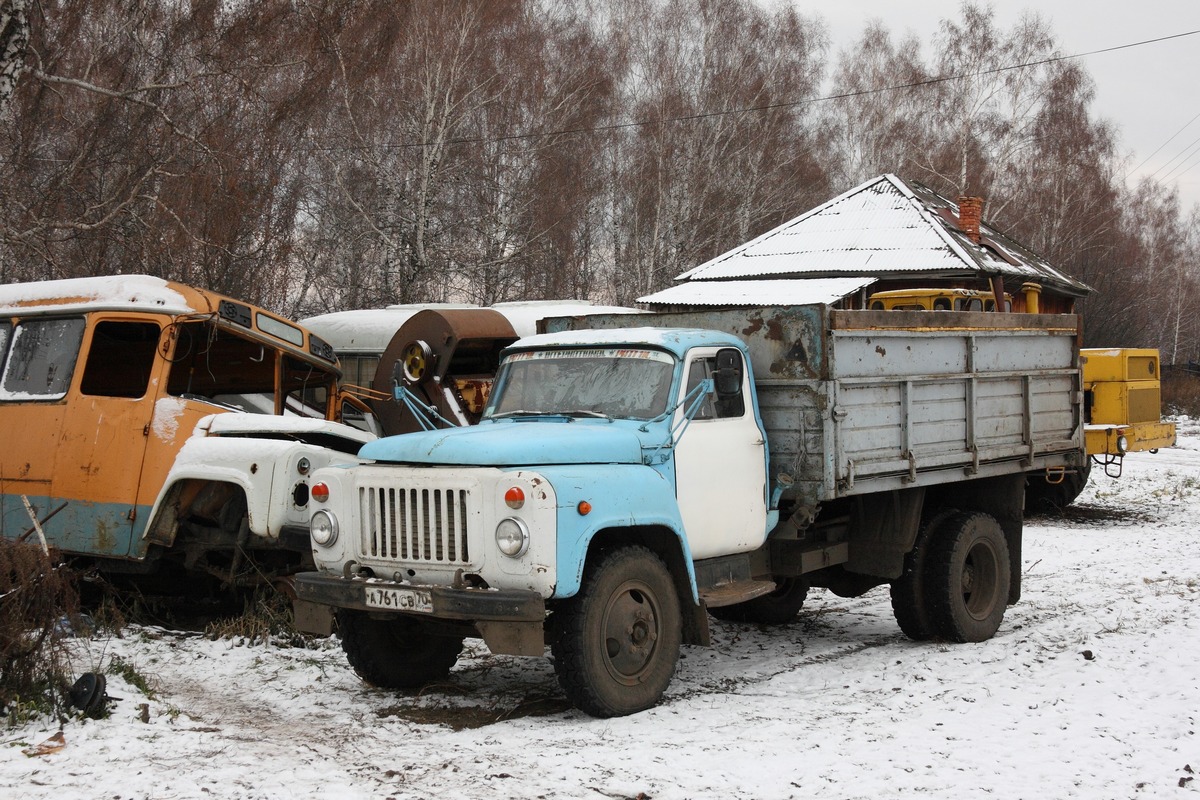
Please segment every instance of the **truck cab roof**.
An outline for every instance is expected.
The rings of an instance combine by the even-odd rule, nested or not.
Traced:
[[[506,349],[505,353],[524,350],[566,347],[625,345],[651,347],[664,350],[681,358],[693,347],[735,347],[745,351],[745,344],[734,335],[718,331],[701,329],[636,327],[626,328],[585,330],[546,334],[539,334],[522,338]]]

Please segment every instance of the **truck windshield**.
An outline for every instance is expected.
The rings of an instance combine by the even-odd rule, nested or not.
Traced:
[[[508,357],[501,366],[488,417],[552,414],[591,416],[596,414],[635,419],[650,419],[665,412],[676,361],[669,354],[656,350],[633,348],[589,348],[580,349],[519,352]]]

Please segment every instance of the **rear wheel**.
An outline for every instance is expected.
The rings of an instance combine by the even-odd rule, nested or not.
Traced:
[[[556,628],[552,649],[556,674],[569,700],[586,713],[599,717],[625,716],[654,706],[665,691],[676,668],[682,635],[679,600],[670,575],[661,559],[646,547],[625,547],[605,554],[585,578],[579,593],[555,610]]]
[[[343,609],[336,612],[342,648],[352,668],[366,682],[378,687],[392,689],[412,689],[445,677],[457,661],[463,645],[463,637],[433,632],[425,621],[404,615],[383,619],[372,617],[363,612]]]
[[[936,635],[953,642],[980,642],[991,638],[999,627],[1006,609],[1010,582],[1010,565],[1006,538],[998,522],[987,513],[969,512],[956,515],[941,524],[930,542],[926,597],[929,620]]]
[[[784,624],[794,620],[806,600],[809,587],[806,581],[799,578],[791,577],[776,579],[776,588],[772,592],[741,603],[709,609],[709,613],[716,618],[727,621],[773,625]]]
[[[958,512],[946,508],[922,521],[912,550],[905,556],[903,574],[891,583],[890,591],[893,614],[901,630],[911,639],[918,641],[927,640],[936,634],[929,616],[926,593],[930,541],[939,527]]]

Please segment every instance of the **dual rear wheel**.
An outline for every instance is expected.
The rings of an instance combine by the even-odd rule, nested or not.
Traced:
[[[1007,607],[1010,584],[1010,562],[1006,536],[996,519],[984,512],[943,512],[930,517],[921,527],[914,549],[906,558],[904,573],[890,585],[894,616],[904,633],[914,640],[938,638],[954,642],[980,642],[991,638],[998,629]]]

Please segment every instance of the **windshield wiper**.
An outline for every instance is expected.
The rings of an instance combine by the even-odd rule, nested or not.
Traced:
[[[579,417],[598,418],[612,421],[612,417],[602,412],[588,409],[575,409],[573,410],[558,412],[564,416],[573,417]]]
[[[509,411],[491,414],[489,419],[498,419],[519,416],[534,416],[546,413],[520,409]]]

